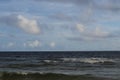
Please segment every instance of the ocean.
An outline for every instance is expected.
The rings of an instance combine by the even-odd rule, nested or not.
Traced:
[[[112,79],[120,80],[120,52],[118,51],[86,51],[81,52],[73,51],[59,51],[61,52],[56,51],[46,52],[48,51],[44,52],[0,52],[0,71],[1,75],[3,72],[14,72],[22,74],[32,73],[49,74],[47,73],[57,74],[72,75],[76,76],[77,75],[91,75],[97,77],[111,78]],[[0,80],[2,80],[1,78]],[[76,78],[75,80],[77,80]]]

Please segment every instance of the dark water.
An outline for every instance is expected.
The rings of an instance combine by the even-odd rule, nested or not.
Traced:
[[[1,72],[5,71],[10,72],[16,72],[25,74],[29,72],[36,73],[36,72],[41,73],[58,73],[72,75],[82,75],[89,74],[100,77],[104,77],[111,78],[120,79],[120,52],[115,51],[117,52],[112,51],[114,52],[1,52],[0,55],[0,70]]]

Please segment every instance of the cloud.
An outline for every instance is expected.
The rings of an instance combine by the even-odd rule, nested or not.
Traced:
[[[7,47],[12,47],[16,44],[12,42],[11,42],[7,44]]]
[[[92,30],[89,30],[88,28],[81,24],[77,24],[76,28],[81,34],[82,35],[88,37],[101,38],[110,37],[111,36],[112,37],[110,33],[110,32],[105,31],[100,28],[101,27],[96,27]]]
[[[4,3],[9,2],[13,0],[11,0],[0,0],[0,2],[6,2]]]
[[[119,6],[120,1],[118,0],[106,0],[102,1],[105,2],[100,4],[95,4],[95,6],[94,7],[100,10],[105,10],[114,12],[119,11],[120,11],[120,4]]]
[[[77,24],[76,28],[77,26],[77,28],[80,32],[84,32],[85,31],[85,27],[81,24]]]
[[[51,42],[50,44],[50,48],[51,46],[52,48],[56,46],[56,43],[55,42]]]
[[[100,38],[105,37],[109,37],[110,35],[110,33],[105,31],[103,31],[99,28],[101,27],[96,27],[94,31],[92,33],[91,31],[91,36],[96,37],[102,37]]]
[[[35,40],[33,41],[29,41],[26,43],[24,43],[24,47],[29,47],[33,48],[40,47],[41,46],[41,42],[39,40]]]
[[[88,4],[94,0],[33,0],[36,1],[41,1],[54,2],[58,2],[65,3],[69,3],[82,4]]]
[[[57,20],[68,21],[73,21],[73,18],[71,16],[61,13],[53,15],[50,16],[50,17]]]
[[[75,40],[75,41],[101,40],[101,39],[106,39],[106,38],[113,38],[113,37],[118,37],[119,36],[113,33],[110,32],[102,29],[100,27],[94,27],[94,29],[91,30],[91,29],[88,28],[87,26],[85,26],[83,24],[78,24],[76,26],[76,30],[79,31],[79,33],[77,33],[77,35],[73,36],[70,37],[70,36],[66,38],[67,40]],[[79,34],[79,35],[78,35]]]
[[[12,34],[10,34],[0,33],[0,37],[7,37],[12,38],[16,38],[16,36]]]
[[[2,33],[0,33],[0,37],[2,37],[7,36]]]
[[[40,31],[37,21],[33,19],[29,19],[26,17],[22,15],[7,15],[9,16],[4,16],[0,17],[0,23],[3,24],[10,26],[18,27],[19,28],[25,31],[26,32],[33,34],[39,34],[40,32]]]
[[[66,4],[66,3],[69,4],[74,4],[78,6],[83,6],[83,5],[89,8],[90,5],[92,5],[94,9],[100,10],[104,10],[105,12],[105,10],[110,11],[117,12],[115,11],[120,11],[120,7],[119,3],[120,5],[120,0],[100,0],[102,1],[96,0],[32,0],[34,1],[38,1],[36,2],[40,1],[47,2],[52,2],[50,3],[54,2]]]

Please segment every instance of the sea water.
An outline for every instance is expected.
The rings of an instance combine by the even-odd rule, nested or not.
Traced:
[[[35,73],[57,73],[71,75],[85,75],[87,74],[99,77],[104,77],[109,78],[120,79],[120,52],[109,51],[109,52],[104,51],[100,52],[88,52],[69,52],[65,51],[67,52],[1,52],[0,55],[0,71],[3,72],[15,72],[25,74],[30,73],[28,72]]]

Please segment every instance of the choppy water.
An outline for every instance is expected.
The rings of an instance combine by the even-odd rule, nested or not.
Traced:
[[[79,75],[90,74],[95,76],[104,77],[120,79],[120,52],[1,52],[0,55],[0,71],[14,72],[18,72],[25,73],[29,72],[50,73],[59,73],[75,75]]]

